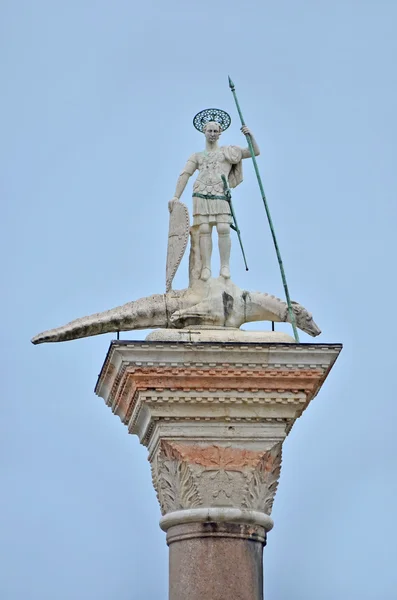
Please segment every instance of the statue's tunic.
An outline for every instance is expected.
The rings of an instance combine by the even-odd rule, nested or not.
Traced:
[[[195,153],[190,157],[185,170],[192,175],[196,169],[200,172],[193,186],[193,225],[224,223],[231,223],[231,216],[229,204],[225,198],[225,193],[221,176],[225,175],[230,187],[236,187],[242,180],[242,149],[236,146],[225,146],[213,151],[206,151]]]

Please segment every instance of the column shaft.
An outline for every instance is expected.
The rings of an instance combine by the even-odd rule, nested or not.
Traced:
[[[209,522],[178,525],[170,528],[167,533],[167,541],[170,550],[169,585],[169,600],[263,600],[263,548],[265,541],[265,530],[259,526],[230,523],[217,523]]]

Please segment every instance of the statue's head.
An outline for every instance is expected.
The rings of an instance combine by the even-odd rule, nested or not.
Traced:
[[[205,124],[203,128],[203,132],[207,140],[211,142],[216,142],[219,138],[222,132],[222,130],[220,124],[214,121],[210,121]]]
[[[215,141],[219,138],[220,134],[230,126],[231,120],[230,115],[221,109],[214,108],[210,108],[201,111],[194,116],[193,123],[194,127],[199,131],[205,134],[206,138],[209,139],[208,135],[215,136],[211,141]]]

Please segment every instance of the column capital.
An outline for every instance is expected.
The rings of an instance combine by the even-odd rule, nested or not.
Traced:
[[[96,392],[128,428],[129,432],[138,435],[141,443],[148,447],[154,484],[162,512],[161,526],[164,530],[184,524],[213,522],[252,525],[269,531],[273,524],[270,516],[281,468],[282,443],[295,422],[318,392],[341,349],[340,344],[312,344],[138,341],[116,341],[111,344],[97,383]]]

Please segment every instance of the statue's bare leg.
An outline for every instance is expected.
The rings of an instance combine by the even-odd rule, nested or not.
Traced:
[[[190,242],[189,269],[189,287],[193,287],[192,286],[194,282],[200,279],[202,267],[200,252],[200,244],[199,240],[200,236],[199,231],[199,226],[197,225],[191,227],[190,232]]]
[[[220,275],[226,279],[230,278],[230,254],[231,248],[230,229],[230,225],[227,223],[217,223],[218,240],[220,259]]]
[[[202,264],[201,276],[199,277],[206,282],[211,276],[211,266],[212,244],[212,226],[206,223],[200,225],[199,229],[200,239],[200,252]]]

